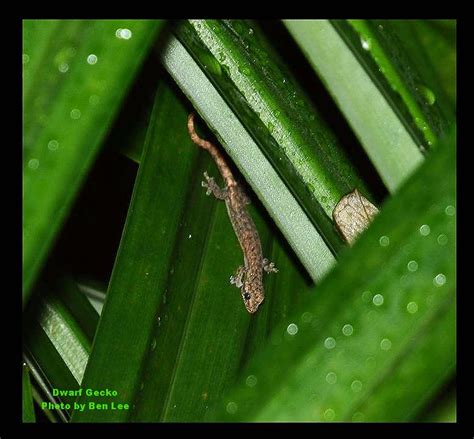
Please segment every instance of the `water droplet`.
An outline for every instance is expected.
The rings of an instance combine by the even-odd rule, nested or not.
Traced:
[[[331,384],[335,384],[337,381],[337,376],[334,372],[330,372],[326,375],[326,379],[327,383]]]
[[[389,245],[390,244],[390,240],[389,237],[384,235],[380,237],[379,242],[380,246],[385,247]]]
[[[89,97],[89,103],[94,106],[98,104],[100,100],[100,97],[97,95],[94,94]]]
[[[379,294],[375,294],[377,295],[374,295],[372,300],[373,304],[377,306],[381,306],[384,302],[384,298],[383,295]]]
[[[430,225],[425,224],[420,227],[419,231],[422,236],[428,236],[430,234],[431,230],[429,226]]]
[[[29,62],[30,58],[28,54],[24,53],[22,56],[22,62],[23,64],[27,64]]]
[[[155,338],[152,340],[151,347],[151,351],[154,351],[156,347],[157,343],[157,342]]]
[[[79,119],[81,116],[81,111],[78,109],[72,109],[70,113],[70,117],[75,120]]]
[[[232,401],[228,403],[226,407],[226,411],[230,414],[234,414],[236,413],[238,409],[238,405],[234,402],[232,402]]]
[[[334,348],[336,345],[336,341],[333,337],[329,337],[325,339],[324,344],[325,347],[330,350]]]
[[[369,303],[371,300],[372,294],[369,290],[363,292],[361,297],[364,302]]]
[[[359,380],[354,380],[351,384],[351,388],[354,393],[361,391],[362,387],[362,382]]]
[[[254,31],[253,28],[249,28],[248,33],[249,35],[253,35]]]
[[[188,237],[188,239],[191,239],[192,238],[192,234],[189,234]]]
[[[57,140],[53,139],[49,141],[47,146],[50,151],[56,151],[59,147],[59,142]]]
[[[290,323],[292,324],[288,325],[287,330],[288,334],[292,335],[296,335],[298,331],[298,326],[294,323]]]
[[[59,64],[58,69],[61,73],[66,73],[69,69],[69,65],[66,63],[64,62]]]
[[[132,36],[132,32],[130,29],[124,28],[120,28],[116,30],[115,35],[116,37],[120,39],[129,40]]]
[[[360,39],[362,47],[365,50],[370,50],[371,48],[371,40],[369,39],[364,39],[362,36]]]
[[[242,66],[239,66],[238,71],[239,69],[239,72],[246,76],[250,75],[251,71],[246,65]]]
[[[285,78],[283,78],[282,82],[284,83],[282,84],[286,84],[287,83],[287,79]]]
[[[312,313],[308,312],[304,312],[301,317],[302,322],[305,323],[310,323],[313,317]]]
[[[391,349],[392,345],[392,343],[388,338],[384,338],[380,343],[380,348],[385,351],[387,351]]]
[[[418,307],[417,303],[412,301],[407,304],[407,310],[410,314],[414,314],[418,311]]]
[[[254,375],[249,375],[246,379],[246,385],[249,387],[254,387],[257,383],[258,381],[256,376]]]
[[[352,417],[352,421],[355,422],[360,422],[364,421],[364,417],[363,413],[359,412],[355,412]]]
[[[345,324],[342,329],[342,333],[346,336],[348,336],[352,335],[353,331],[353,329],[352,325],[348,324]]]
[[[433,105],[436,101],[436,97],[433,91],[427,87],[423,85],[420,85],[417,87],[423,97],[425,101],[428,105]]]
[[[324,419],[328,421],[330,421],[334,420],[335,416],[335,411],[333,409],[329,408],[324,412]]]
[[[162,326],[161,325],[161,318],[159,315],[157,318],[158,327]]]
[[[376,359],[374,357],[370,356],[365,361],[367,369],[371,369],[375,368],[376,364]]]
[[[436,275],[434,279],[433,280],[434,285],[438,287],[439,287],[445,284],[446,282],[446,277],[444,274],[440,273],[441,274]]]
[[[454,216],[455,214],[455,207],[451,205],[448,205],[445,209],[445,211],[446,215],[450,216]]]
[[[407,265],[407,269],[411,272],[416,272],[418,269],[418,263],[414,260],[410,260]]]
[[[448,241],[448,237],[444,234],[440,234],[437,238],[437,240],[438,244],[442,246],[446,245]]]
[[[33,158],[28,161],[28,167],[33,170],[34,170],[38,169],[39,165],[39,160],[35,158]]]
[[[91,65],[93,65],[97,63],[98,59],[96,55],[94,54],[89,54],[87,58],[87,63]]]

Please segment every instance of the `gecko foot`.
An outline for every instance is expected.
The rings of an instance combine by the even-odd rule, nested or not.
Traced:
[[[204,172],[204,176],[206,180],[201,183],[202,187],[206,188],[206,195],[210,195],[212,193],[216,198],[221,200],[225,200],[227,196],[227,190],[225,189],[220,188],[215,181],[213,177],[211,177],[206,173],[208,172]]]
[[[269,261],[266,257],[262,261],[264,271],[268,273],[275,272],[273,273],[277,273],[278,271],[278,269],[276,268],[274,263]]]
[[[250,204],[251,202],[250,198],[248,196],[240,185],[236,187],[238,188],[237,189],[239,194],[239,196],[243,204],[246,205]]]
[[[235,285],[237,288],[241,288],[243,284],[243,277],[245,273],[245,267],[243,266],[239,266],[236,271],[235,275],[231,276],[230,279],[230,283]]]

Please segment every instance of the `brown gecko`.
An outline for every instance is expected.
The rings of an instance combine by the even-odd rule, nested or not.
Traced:
[[[217,147],[208,141],[201,139],[197,134],[194,127],[194,112],[188,116],[188,131],[193,142],[200,147],[208,151],[214,160],[225,183],[225,187],[221,189],[205,171],[204,176],[206,180],[202,182],[202,186],[207,188],[206,195],[213,194],[216,198],[225,202],[230,220],[243,252],[244,258],[244,265],[237,268],[235,275],[230,277],[230,283],[241,289],[241,294],[246,308],[249,313],[255,313],[259,306],[264,301],[263,272],[278,272],[273,262],[263,257],[260,239],[255,225],[246,208],[250,201],[240,185],[236,181],[222,154]]]

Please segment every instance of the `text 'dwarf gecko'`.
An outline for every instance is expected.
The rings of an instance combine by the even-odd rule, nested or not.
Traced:
[[[263,257],[260,239],[255,225],[247,210],[246,206],[250,201],[234,177],[222,154],[217,147],[208,141],[201,139],[197,134],[194,127],[194,113],[188,116],[188,129],[191,139],[195,144],[208,151],[214,160],[224,181],[225,187],[221,188],[216,184],[213,178],[204,173],[206,181],[202,181],[202,186],[207,188],[206,195],[213,194],[216,198],[225,202],[230,220],[243,252],[244,260],[244,265],[238,267],[234,276],[230,278],[231,283],[241,289],[241,294],[246,308],[249,313],[254,313],[264,299],[263,272],[278,272],[274,265]]]

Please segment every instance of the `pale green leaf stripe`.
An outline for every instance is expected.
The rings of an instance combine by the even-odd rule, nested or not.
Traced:
[[[328,20],[284,20],[285,25],[299,45],[313,67],[317,71],[353,129],[390,192],[394,192],[417,167],[423,160],[422,154],[403,124],[381,92],[352,52]]]
[[[71,327],[63,316],[58,308],[59,304],[53,305],[45,300],[38,320],[42,328],[64,361],[71,373],[79,384],[81,383],[88,360],[89,354],[86,348],[78,338],[78,329]]]
[[[333,266],[335,258],[296,200],[235,115],[186,50],[177,39],[172,38],[162,56],[166,68],[208,124],[213,129],[231,158],[242,173],[290,244],[314,281],[319,281]]]

